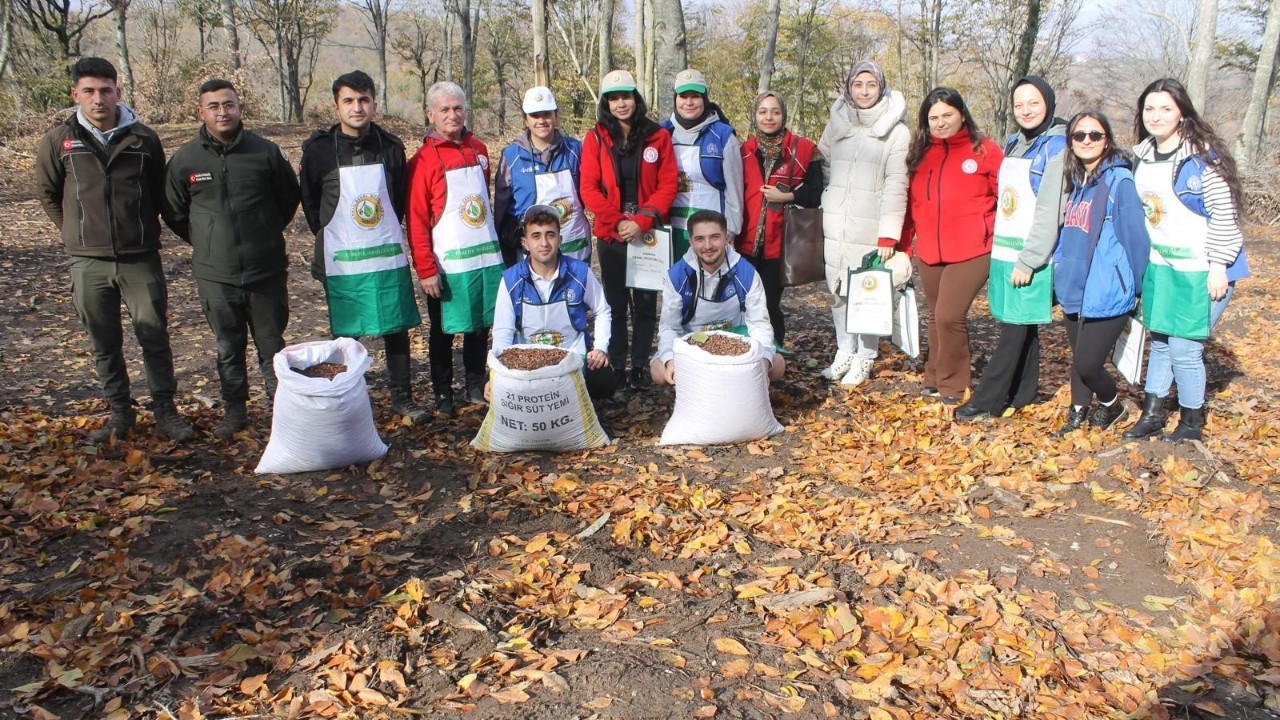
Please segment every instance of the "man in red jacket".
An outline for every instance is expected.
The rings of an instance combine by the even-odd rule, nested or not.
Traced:
[[[464,333],[463,350],[467,403],[483,403],[488,328],[492,325],[494,308],[503,265],[488,192],[490,162],[487,147],[466,128],[467,101],[461,88],[453,82],[439,82],[427,90],[428,118],[432,126],[409,165],[408,235],[422,289],[427,296],[430,368],[437,412],[452,414],[453,334]]]

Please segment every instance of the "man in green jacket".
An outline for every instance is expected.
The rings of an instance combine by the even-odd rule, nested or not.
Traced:
[[[174,232],[193,246],[192,267],[203,311],[217,342],[217,365],[226,414],[214,434],[229,439],[247,423],[248,382],[245,358],[249,331],[253,336],[267,394],[273,398],[276,380],[272,367],[274,355],[284,347],[283,334],[288,318],[287,259],[283,234],[298,208],[300,196],[297,176],[279,146],[242,128],[242,107],[232,83],[216,78],[200,86],[198,116],[203,124],[198,136],[176,151],[169,162],[165,187],[165,221]]]
[[[120,306],[123,299],[140,345],[158,431],[174,440],[189,440],[194,433],[178,414],[174,402],[176,386],[167,322],[167,290],[160,254],[159,200],[163,191],[164,152],[156,133],[139,122],[132,110],[118,102],[116,68],[103,58],[85,57],[71,66],[72,98],[78,106],[76,113],[44,136],[37,152],[36,175],[41,203],[48,217],[59,227],[65,249],[71,257],[72,301],[88,334],[103,392],[112,410],[108,423],[91,434],[96,443],[126,436],[136,423],[124,355]]]

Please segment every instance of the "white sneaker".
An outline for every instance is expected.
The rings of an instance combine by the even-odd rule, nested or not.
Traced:
[[[860,385],[869,378],[876,358],[856,357],[852,363],[852,366],[840,381],[841,385],[851,387]]]
[[[834,381],[847,373],[851,367],[855,356],[852,352],[843,350],[838,351],[831,365],[820,373],[822,378]]]

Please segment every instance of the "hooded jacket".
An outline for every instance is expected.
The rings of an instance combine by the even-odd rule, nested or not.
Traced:
[[[840,97],[833,105],[817,148],[828,165],[827,186],[822,197],[825,260],[828,288],[834,292],[845,278],[850,267],[858,267],[865,254],[876,249],[879,238],[899,239],[907,206],[907,159],[911,133],[903,123],[907,103],[900,92],[890,90],[873,107],[863,110]]]
[[[1144,209],[1126,159],[1114,155],[1097,168],[1084,184],[1070,191],[1058,246],[1054,254],[1053,287],[1055,296],[1065,312],[1093,319],[1117,317],[1133,310],[1149,258],[1150,244],[1146,226]]]
[[[523,213],[536,202],[537,192],[534,176],[538,173],[570,170],[575,187],[580,187],[580,170],[582,142],[556,129],[551,146],[541,151],[534,148],[528,130],[524,131],[502,150],[494,180],[494,214],[497,219],[499,236],[507,247],[518,247]]]
[[[74,256],[109,258],[135,256],[159,251],[161,201],[164,191],[164,151],[156,133],[136,120],[136,115],[124,105],[119,105],[118,127],[111,133],[109,145],[105,147],[79,121],[78,112],[44,135],[37,151],[35,170],[40,202],[46,214],[58,226],[66,252]]]
[[[922,262],[931,265],[961,262],[991,253],[998,188],[998,174],[1003,155],[999,146],[989,139],[981,140],[978,153],[974,151],[968,127],[962,127],[956,134],[944,139],[932,138],[924,156],[912,175],[909,187],[909,210],[902,236],[904,244],[915,235],[915,253]]]
[[[177,235],[192,245],[192,272],[195,278],[241,287],[285,272],[288,264],[283,233],[297,212],[300,196],[297,175],[278,145],[242,128],[229,143],[221,144],[202,126],[196,138],[185,144],[171,157],[166,175],[165,221]]]
[[[482,168],[487,188],[490,177],[490,163],[487,148],[470,130],[464,129],[458,142],[450,140],[434,129],[429,129],[421,146],[408,164],[409,179],[407,229],[415,269],[420,279],[433,278],[439,271],[433,250],[432,231],[444,210],[448,188],[445,176],[445,171],[478,164]]]
[[[324,279],[323,229],[332,220],[340,195],[340,167],[382,163],[389,193],[397,220],[404,221],[407,185],[406,156],[402,140],[372,122],[368,132],[360,137],[343,134],[336,123],[327,130],[317,130],[303,143],[300,173],[301,204],[309,229],[316,237],[311,269],[312,276],[317,279]]]
[[[602,123],[597,123],[583,140],[580,170],[580,192],[585,208],[594,215],[593,235],[608,242],[622,242],[616,228],[623,219],[631,219],[645,232],[668,221],[669,213],[677,192],[678,172],[670,135],[655,123],[637,151],[641,154],[637,184],[637,211],[629,216],[622,207],[621,191],[612,152],[613,142],[608,130]]]
[[[675,115],[662,123],[662,127],[671,133],[673,145],[695,145],[699,147],[700,166],[699,170],[708,183],[720,193],[722,206],[718,208],[706,208],[718,211],[725,215],[730,236],[741,233],[743,213],[742,209],[743,165],[739,141],[732,126],[724,120],[718,112],[712,111],[699,124],[687,129],[677,123]]]

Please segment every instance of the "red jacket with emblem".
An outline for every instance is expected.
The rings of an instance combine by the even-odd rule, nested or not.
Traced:
[[[767,180],[763,177],[762,161],[758,153],[758,139],[753,135],[741,147],[744,183],[744,220],[742,233],[736,238],[735,247],[743,257],[752,257],[758,228],[763,216],[764,228],[763,258],[769,260],[777,259],[781,256],[785,205],[766,204],[761,187],[766,184],[775,186],[784,182],[796,195],[795,204],[804,207],[817,207],[820,201],[823,182],[819,168],[815,167],[816,178],[806,176],[816,152],[816,145],[810,140],[786,130],[783,137],[781,159]],[[800,190],[802,186],[817,191],[807,193],[814,202],[803,202]],[[810,186],[816,183],[816,189]]]
[[[409,178],[407,224],[407,232],[415,269],[421,279],[431,278],[439,273],[433,249],[432,233],[444,210],[447,193],[445,171],[479,164],[483,169],[487,192],[490,175],[490,162],[486,145],[469,130],[464,130],[461,139],[455,142],[431,128],[424,137],[423,144],[410,160],[407,167]]]
[[[914,232],[916,254],[922,262],[931,265],[966,261],[991,252],[998,191],[998,176],[1003,154],[999,146],[989,139],[982,140],[978,151],[974,152],[968,128],[962,128],[957,134],[945,139],[933,138],[921,161],[912,173],[909,188],[908,207],[901,242],[908,243]]]
[[[656,224],[666,223],[677,192],[678,172],[670,135],[658,125],[642,143],[637,193],[638,212],[629,216],[623,212],[617,172],[612,152],[613,142],[606,127],[599,123],[583,139],[580,167],[581,195],[584,205],[594,216],[593,235],[607,241],[622,242],[616,227],[623,219],[631,219],[646,233]]]

